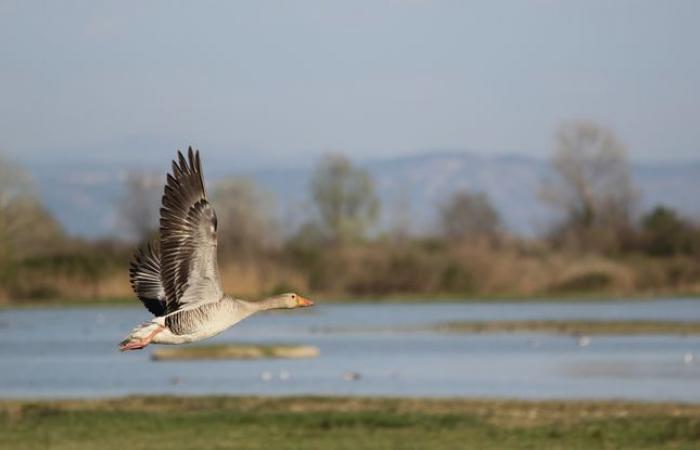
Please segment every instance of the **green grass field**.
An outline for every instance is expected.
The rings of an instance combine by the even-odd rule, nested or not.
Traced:
[[[209,397],[136,397],[115,400],[46,402],[0,401],[0,449],[287,449],[469,449],[700,449],[700,405],[646,404],[611,402],[526,402],[504,401],[325,398],[304,397],[289,398]]]

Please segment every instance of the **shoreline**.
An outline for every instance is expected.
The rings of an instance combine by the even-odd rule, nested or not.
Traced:
[[[700,301],[700,293],[661,293],[657,294],[621,295],[587,294],[528,296],[482,296],[476,297],[452,295],[418,296],[393,296],[379,297],[365,296],[351,297],[347,296],[329,297],[318,296],[315,300],[319,305],[360,304],[368,305],[381,304],[426,304],[437,303],[460,304],[487,304],[492,303],[515,304],[540,303],[561,303],[598,302],[602,303],[611,302],[639,303],[657,301],[688,300],[695,300]],[[128,307],[141,305],[136,298],[123,298],[119,297],[88,300],[69,299],[12,301],[0,303],[0,311],[10,309],[67,308],[92,307]],[[240,296],[240,298],[255,298],[248,296]]]
[[[595,410],[601,412],[628,409],[630,413],[656,413],[669,410],[675,414],[687,413],[700,414],[700,402],[664,401],[642,401],[621,399],[530,399],[487,397],[460,397],[456,398],[438,397],[380,396],[355,396],[326,394],[318,395],[175,395],[163,394],[149,395],[138,394],[124,396],[52,398],[0,398],[0,415],[14,408],[33,408],[42,405],[66,411],[78,409],[93,410],[170,411],[187,405],[191,411],[213,408],[255,411],[263,407],[273,409],[293,411],[316,410],[343,410],[368,411],[389,406],[396,411],[474,412],[485,406],[502,407],[514,411],[538,407],[550,412],[553,418],[565,412],[578,411],[584,416]]]
[[[436,411],[473,412],[475,407],[504,407],[515,410],[537,407],[558,414],[566,411],[591,410],[603,412],[627,408],[631,411],[653,413],[665,411],[674,413],[689,412],[700,414],[700,401],[631,399],[627,398],[545,398],[466,396],[440,396],[321,394],[277,394],[203,394],[199,393],[155,394],[133,394],[98,396],[70,396],[44,397],[18,396],[0,397],[0,418],[11,409],[44,406],[68,411],[76,408],[95,411],[100,410],[121,410],[138,411],[142,410],[165,411],[184,405],[192,410],[207,409],[214,407],[257,410],[262,406],[292,411],[302,411],[305,405],[314,410],[347,410],[347,404],[358,410],[369,410],[389,405],[396,410],[426,409]]]

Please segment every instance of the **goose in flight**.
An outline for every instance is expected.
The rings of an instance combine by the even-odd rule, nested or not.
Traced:
[[[177,161],[172,161],[172,173],[168,174],[160,211],[160,242],[151,243],[137,250],[129,270],[130,282],[136,295],[155,318],[137,327],[120,344],[121,351],[141,349],[150,343],[161,344],[180,344],[204,340],[220,333],[256,312],[271,309],[306,307],[313,305],[312,301],[293,293],[284,294],[253,302],[234,298],[223,293],[217,262],[217,217],[206,196],[199,153],[190,147],[186,158],[179,151]]]

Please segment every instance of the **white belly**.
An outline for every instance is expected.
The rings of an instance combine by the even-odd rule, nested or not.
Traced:
[[[207,322],[206,327],[191,334],[179,335],[172,333],[167,327],[155,336],[151,343],[162,344],[183,344],[205,340],[221,333],[245,318],[245,316],[234,320],[230,318],[222,318],[218,320]]]

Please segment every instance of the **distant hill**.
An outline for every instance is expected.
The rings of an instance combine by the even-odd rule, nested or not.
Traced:
[[[383,226],[389,226],[397,212],[416,230],[426,231],[434,224],[436,206],[456,190],[467,189],[487,192],[508,227],[518,233],[535,234],[552,221],[552,213],[538,198],[539,185],[550,169],[546,160],[519,156],[485,156],[472,153],[446,152],[432,152],[413,156],[357,162],[370,170],[375,178],[382,202]],[[115,205],[123,194],[123,181],[130,168],[126,166],[93,164],[86,166],[35,163],[29,166],[39,184],[41,194],[48,207],[71,234],[92,237],[125,234],[115,211]],[[661,203],[672,206],[688,216],[700,217],[700,161],[687,163],[633,164],[633,177],[642,194],[642,209]],[[312,213],[307,197],[311,168],[257,170],[239,173],[227,170],[226,164],[205,164],[205,171],[210,185],[229,176],[247,176],[276,197],[283,226],[294,227]],[[158,172],[164,172],[169,166],[165,160]]]

